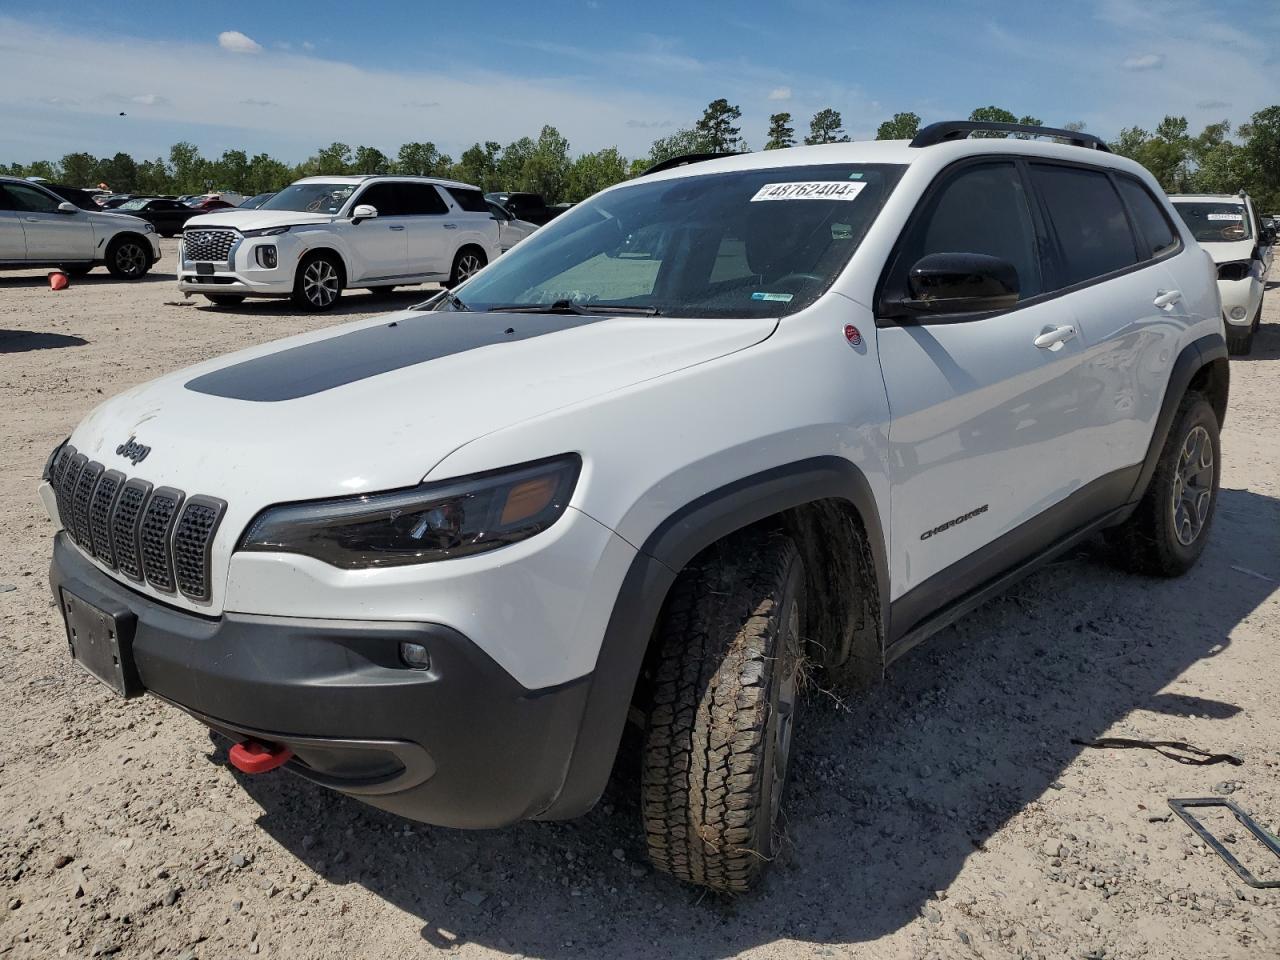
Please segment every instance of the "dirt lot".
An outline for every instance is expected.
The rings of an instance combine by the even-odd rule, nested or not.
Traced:
[[[164,262],[149,281],[127,286],[97,275],[51,294],[41,273],[0,275],[0,731],[0,956],[235,957],[610,957],[1107,958],[1256,958],[1280,956],[1280,892],[1248,889],[1169,812],[1165,798],[1227,794],[1272,827],[1280,828],[1280,694],[1276,694],[1280,609],[1280,294],[1274,293],[1254,356],[1234,363],[1221,501],[1209,550],[1191,576],[1167,582],[1118,575],[1097,544],[1055,564],[897,663],[884,685],[844,705],[819,695],[808,705],[787,813],[793,847],[758,895],[730,901],[678,886],[647,868],[639,840],[635,771],[622,765],[604,801],[584,820],[472,834],[407,823],[283,774],[243,779],[195,720],[150,699],[121,703],[71,665],[46,582],[50,528],[34,492],[44,458],[93,404],[137,382],[233,348],[337,322],[264,302],[229,311],[175,305],[170,241]],[[1147,751],[1082,749],[1071,742],[1105,735],[1178,740],[1241,757],[1243,766],[1187,767]],[[378,301],[359,293],[344,300],[343,316],[383,311],[420,299],[420,290]],[[1260,871],[1267,859],[1239,827],[1218,821],[1240,857]]]

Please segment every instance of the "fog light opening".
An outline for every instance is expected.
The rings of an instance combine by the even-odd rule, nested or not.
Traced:
[[[256,257],[260,266],[269,269],[274,269],[277,265],[278,261],[277,254],[277,249],[275,245],[264,245],[256,247]]]
[[[1245,307],[1238,305],[1231,307],[1230,314],[1231,319],[1238,321],[1245,320],[1247,311]]]
[[[430,656],[425,646],[415,643],[401,641],[399,650],[402,663],[409,668],[417,670],[429,670],[431,665]]]

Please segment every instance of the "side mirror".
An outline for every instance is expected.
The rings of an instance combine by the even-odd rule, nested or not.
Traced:
[[[379,215],[376,207],[368,204],[358,204],[352,212],[352,223],[358,223],[362,220],[375,218]]]
[[[57,205],[57,212],[64,214],[75,214],[80,210],[74,204],[68,201],[63,201]]]
[[[1006,260],[981,254],[948,252],[925,255],[911,269],[908,276],[909,298],[889,306],[898,306],[913,314],[936,315],[988,312],[1009,309],[1017,304],[1019,297],[1019,282],[1016,268]]]
[[[1277,232],[1275,228],[1270,226],[1263,228],[1261,234],[1264,245],[1270,246],[1275,243],[1277,236]]]

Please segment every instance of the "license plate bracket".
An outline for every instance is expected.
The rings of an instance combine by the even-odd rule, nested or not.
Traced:
[[[211,263],[197,263],[196,268],[197,274],[202,275],[214,275],[214,265]]]
[[[70,655],[86,671],[123,698],[137,697],[144,692],[133,657],[132,644],[136,627],[136,616],[126,609],[104,609],[108,605],[96,603],[63,586],[60,595]]]

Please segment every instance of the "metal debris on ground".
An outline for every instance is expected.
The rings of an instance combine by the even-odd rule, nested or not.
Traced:
[[[1188,798],[1178,799],[1170,798],[1168,802],[1171,809],[1212,849],[1228,864],[1242,881],[1252,887],[1260,889],[1280,888],[1280,880],[1259,880],[1230,853],[1219,839],[1209,832],[1202,822],[1189,812],[1187,808],[1223,807],[1230,811],[1240,823],[1265,847],[1280,859],[1280,839],[1261,826],[1247,813],[1230,800],[1219,798]]]

